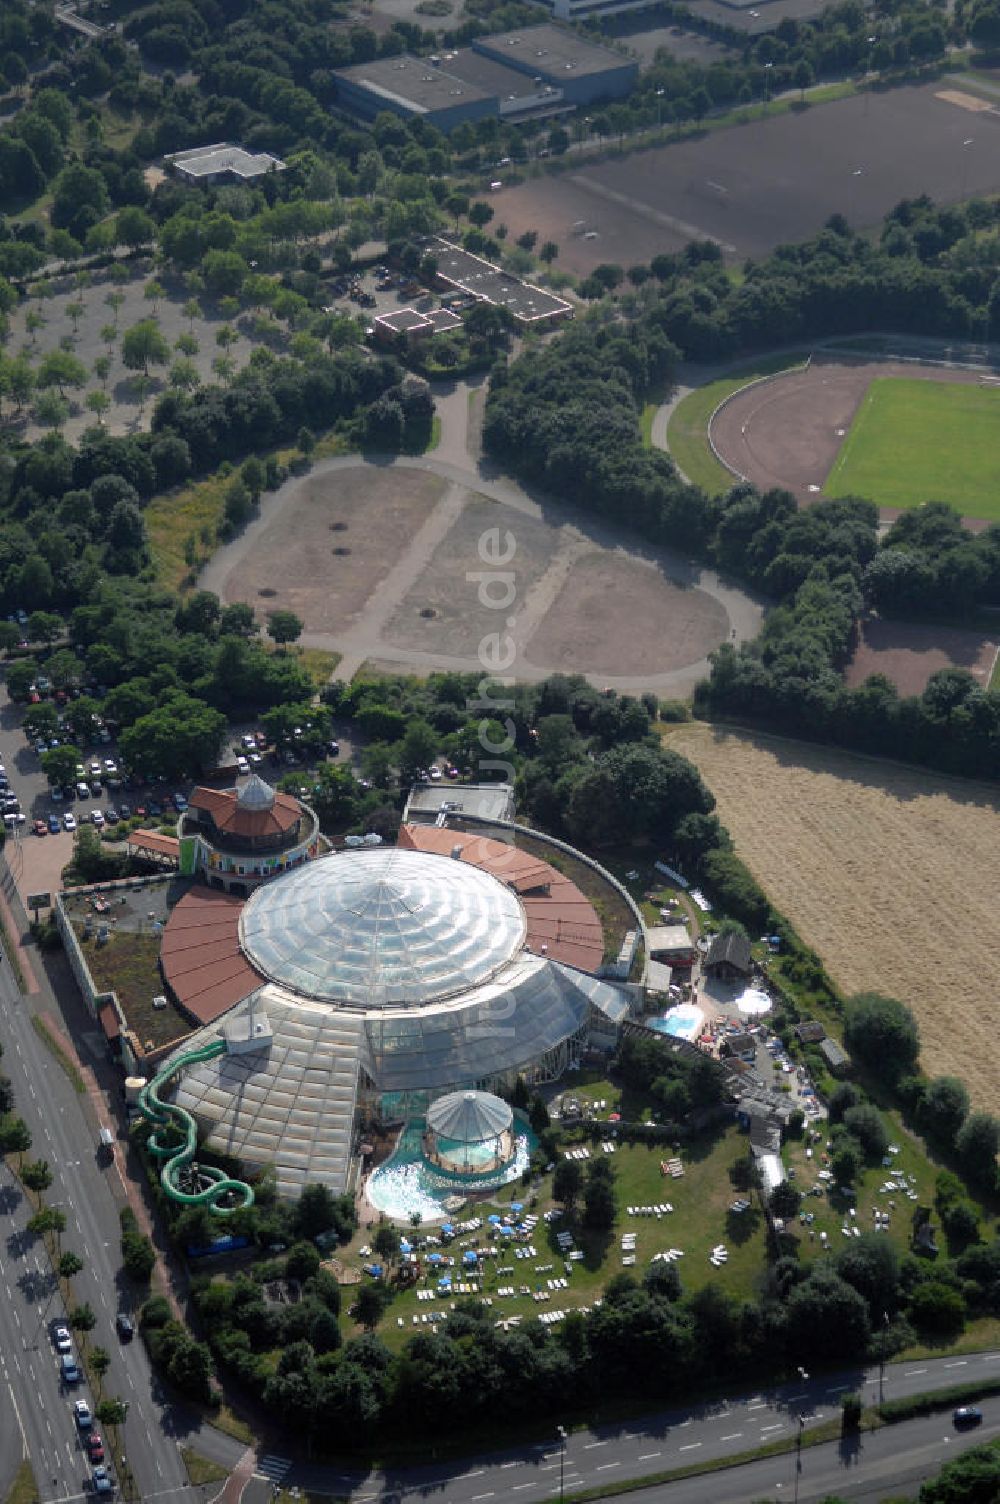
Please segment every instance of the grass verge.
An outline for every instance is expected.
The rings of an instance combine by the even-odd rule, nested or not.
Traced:
[[[437,449],[440,443],[442,427],[440,417],[436,412],[432,419],[431,433],[427,444],[424,453],[429,453]]]
[[[887,1424],[896,1423],[966,1404],[977,1399],[1000,1394],[1000,1378],[993,1380],[968,1382],[937,1391],[882,1402],[877,1408],[880,1416]]]
[[[989,690],[1000,690],[1000,651],[999,649],[995,658],[989,684]]]
[[[224,1482],[229,1476],[228,1471],[220,1465],[203,1457],[192,1448],[180,1447],[181,1455],[191,1483],[196,1486],[218,1482]]]
[[[17,946],[12,941],[4,913],[0,909],[0,943],[14,973],[19,991],[23,994],[28,992]]]
[[[310,676],[317,692],[321,692],[328,684],[342,657],[341,653],[315,648],[307,648],[296,646],[293,650],[299,664]]]
[[[807,356],[801,351],[760,360],[696,389],[680,402],[671,415],[667,429],[667,444],[669,452],[688,479],[711,495],[727,490],[734,482],[733,475],[714,457],[708,438],[708,425],[713,413],[722,401],[757,379],[802,365]]]
[[[81,1073],[43,1021],[38,1015],[33,1015],[31,1019],[32,1026],[44,1045],[48,1049],[69,1079],[75,1091],[81,1095],[85,1094],[86,1088]]]
[[[40,1496],[36,1480],[30,1462],[24,1459],[18,1470],[6,1499],[6,1504],[38,1504]]]
[[[226,1404],[222,1403],[209,1417],[212,1426],[246,1445],[253,1445],[258,1439],[250,1426],[236,1415]]]

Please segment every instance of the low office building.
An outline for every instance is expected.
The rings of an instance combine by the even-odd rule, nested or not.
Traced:
[[[468,816],[478,821],[502,827],[513,820],[515,807],[513,786],[507,783],[455,784],[440,782],[414,784],[408,797],[403,816],[403,824],[426,824],[444,826],[454,817]]]
[[[223,181],[251,182],[270,173],[285,171],[285,162],[267,153],[254,153],[229,143],[220,143],[168,155],[164,159],[179,177],[191,184],[211,185]]]
[[[545,327],[573,315],[573,306],[566,300],[529,283],[461,247],[436,236],[425,243],[425,247],[437,260],[435,285],[506,309],[518,324]]]
[[[374,337],[379,344],[395,346],[402,337],[407,345],[418,344],[440,333],[446,333],[462,327],[462,320],[448,309],[438,308],[425,313],[411,308],[405,308],[392,312],[376,316],[373,321]]]
[[[444,132],[483,118],[518,118],[563,112],[602,100],[622,97],[630,91],[638,75],[638,62],[555,25],[546,24],[473,41],[472,46],[425,57],[401,54],[334,71],[338,107],[355,118],[372,120],[385,110],[407,119],[420,117]]]

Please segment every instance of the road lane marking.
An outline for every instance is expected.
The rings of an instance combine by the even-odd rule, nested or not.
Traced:
[[[732,1433],[721,1438],[721,1441],[725,1442],[730,1440],[737,1439],[743,1436],[742,1432],[737,1433]]]
[[[947,1369],[949,1369],[961,1366],[967,1366],[967,1360],[959,1360],[947,1363],[943,1366]]]
[[[904,1371],[904,1377],[921,1375],[927,1372],[926,1366],[923,1368],[919,1368],[914,1370]]]
[[[597,1441],[585,1444],[583,1449],[586,1450],[593,1449],[607,1445],[607,1441]]]
[[[650,1460],[660,1457],[662,1454],[661,1450],[646,1454],[641,1454],[638,1458],[639,1461]]]
[[[699,1448],[703,1445],[702,1441],[681,1446],[679,1450],[682,1451],[690,1450]]]
[[[502,1470],[523,1465],[518,1461],[510,1461],[500,1465]]]
[[[761,1427],[761,1433],[762,1435],[775,1430],[782,1428],[783,1423],[777,1423],[772,1425]]]
[[[825,1392],[832,1394],[843,1392],[848,1390],[850,1386],[846,1384],[837,1386],[832,1386]]]
[[[494,1491],[485,1493],[473,1497],[473,1504],[477,1504],[477,1501],[488,1499],[494,1497]]]
[[[747,1407],[749,1411],[753,1411],[758,1410],[762,1408],[767,1408],[766,1402],[759,1402],[761,1403],[751,1404]]]
[[[806,1393],[802,1393],[787,1397],[789,1401],[796,1401],[804,1399],[808,1397]]]
[[[616,1461],[606,1464],[599,1465],[597,1469],[598,1471],[607,1470],[621,1466],[621,1463]]]
[[[530,1483],[525,1483],[520,1485],[515,1485],[512,1487],[512,1491],[520,1491],[524,1489],[534,1486]]]

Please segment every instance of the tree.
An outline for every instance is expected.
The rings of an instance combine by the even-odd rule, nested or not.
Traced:
[[[395,1259],[399,1254],[400,1238],[398,1230],[390,1222],[384,1222],[379,1224],[372,1239],[372,1246],[376,1253],[388,1261]]]
[[[849,1108],[845,1111],[843,1120],[845,1128],[860,1144],[868,1162],[874,1164],[879,1163],[885,1155],[890,1141],[890,1136],[883,1119],[875,1107],[869,1104],[859,1104]]]
[[[772,1214],[786,1221],[793,1219],[798,1213],[801,1202],[801,1194],[793,1184],[786,1180],[773,1187],[769,1200],[769,1206]]]
[[[84,1269],[84,1262],[74,1251],[66,1250],[60,1255],[57,1266],[57,1272],[60,1278],[68,1280]]]
[[[155,222],[145,211],[131,204],[120,211],[116,220],[116,238],[118,243],[127,245],[134,250],[145,244],[155,240],[156,230]]]
[[[613,1227],[616,1213],[613,1172],[607,1161],[603,1159],[589,1162],[584,1195],[583,1221],[588,1228],[605,1231]]]
[[[121,1399],[108,1397],[99,1402],[95,1408],[95,1416],[101,1426],[107,1428],[124,1425],[127,1413],[127,1406]]]
[[[72,322],[74,334],[77,332],[79,321],[85,311],[85,306],[80,300],[75,300],[65,304],[65,312]]]
[[[898,1001],[875,993],[862,993],[849,998],[845,1006],[844,1040],[848,1050],[883,1080],[894,1083],[902,1076],[911,1073],[919,1057],[919,1031],[912,1012]]]
[[[543,243],[539,252],[539,258],[548,266],[557,259],[559,252],[559,246],[553,241],[550,240]]]
[[[135,721],[119,738],[119,748],[125,764],[143,776],[163,776],[169,779],[193,775],[215,765],[227,730],[226,716],[204,702],[177,690],[167,695],[155,710]]]
[[[997,1180],[996,1158],[1000,1144],[1000,1122],[988,1113],[974,1112],[966,1118],[955,1139],[955,1150],[967,1179],[991,1193],[995,1188]]]
[[[268,614],[267,623],[267,633],[275,643],[284,645],[296,641],[301,634],[303,627],[301,620],[293,612],[286,610],[276,610]]]
[[[173,363],[168,374],[168,383],[171,388],[181,391],[190,391],[197,387],[200,383],[201,378],[197,367],[191,359],[179,359]]]
[[[920,1332],[932,1334],[937,1337],[955,1337],[963,1330],[966,1318],[966,1308],[965,1301],[960,1291],[943,1281],[932,1280],[918,1285],[911,1295],[909,1305],[909,1317]]]
[[[864,1156],[860,1145],[852,1136],[846,1134],[836,1142],[831,1158],[831,1169],[838,1183],[849,1185],[856,1179],[861,1170]]]
[[[65,396],[66,388],[78,388],[86,384],[87,376],[86,368],[81,361],[71,354],[62,350],[53,350],[44,355],[40,362],[36,376],[36,384],[41,391],[56,386],[61,396]]]
[[[97,418],[99,423],[103,426],[106,416],[112,405],[110,397],[103,391],[94,391],[88,393],[85,399],[85,405]]]
[[[91,1349],[89,1357],[89,1366],[98,1379],[100,1388],[100,1382],[110,1367],[111,1361],[110,1353],[104,1347],[96,1346]]]
[[[156,1255],[152,1244],[148,1238],[134,1230],[122,1236],[122,1249],[123,1269],[128,1276],[137,1283],[144,1284],[148,1282],[156,1262]]]
[[[91,1306],[87,1302],[73,1308],[69,1315],[70,1325],[76,1330],[86,1332],[92,1330],[96,1324],[96,1316]]]
[[[32,1140],[30,1132],[24,1120],[18,1117],[12,1118],[7,1117],[0,1121],[0,1153],[18,1153],[19,1163],[23,1168],[23,1156],[31,1148]]]
[[[787,1336],[790,1353],[794,1360],[812,1359],[818,1351],[836,1361],[856,1359],[866,1351],[870,1336],[870,1323],[865,1299],[825,1264],[816,1265],[807,1278],[792,1289],[786,1302]]]
[[[49,645],[64,633],[65,627],[62,617],[56,613],[38,610],[30,613],[26,627],[29,640]]]
[[[24,1163],[21,1168],[21,1179],[26,1188],[40,1194],[51,1186],[53,1178],[49,1163],[43,1159]]]
[[[469,209],[468,216],[472,224],[482,230],[494,217],[495,212],[492,206],[484,201],[479,200],[472,203]]]
[[[404,784],[412,783],[420,771],[429,767],[436,757],[439,747],[439,736],[426,721],[419,719],[411,719],[399,747],[397,762],[401,779]]]
[[[919,1109],[920,1120],[926,1132],[944,1143],[953,1143],[968,1114],[970,1102],[968,1093],[962,1081],[952,1075],[933,1078],[924,1092]]]
[[[557,1164],[554,1172],[552,1189],[553,1199],[563,1205],[567,1210],[571,1210],[579,1196],[583,1186],[583,1172],[580,1163],[575,1160],[562,1159]]]
[[[355,1301],[353,1312],[356,1320],[367,1331],[374,1330],[380,1320],[387,1303],[387,1293],[381,1284],[374,1283],[361,1286]]]
[[[153,320],[147,319],[139,322],[125,332],[122,342],[122,358],[127,370],[141,371],[143,375],[148,375],[150,365],[163,365],[168,362],[170,353],[168,342]]]
[[[81,759],[79,749],[73,745],[63,744],[44,753],[41,759],[41,765],[51,787],[71,787],[76,781],[76,768]]]
[[[812,86],[815,80],[815,74],[812,66],[807,58],[801,58],[794,67],[793,77],[794,85],[800,89],[800,102],[804,102],[805,91]]]

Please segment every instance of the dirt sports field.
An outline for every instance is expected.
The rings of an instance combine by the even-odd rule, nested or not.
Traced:
[[[813,355],[807,367],[786,372],[736,393],[714,416],[709,430],[718,455],[735,471],[763,490],[778,486],[791,490],[802,503],[818,497],[872,379],[893,377],[980,385],[984,379],[978,372],[888,360],[876,361],[820,352]],[[898,509],[884,508],[882,514],[888,518],[898,515]]]
[[[764,120],[750,108],[747,123],[602,163],[569,165],[563,175],[547,175],[502,191],[495,199],[496,218],[506,223],[511,238],[531,229],[559,244],[558,267],[582,276],[604,261],[628,266],[647,261],[658,252],[677,250],[693,237],[716,240],[733,260],[764,256],[780,244],[799,242],[817,233],[832,213],[841,212],[860,227],[876,223],[901,199],[927,193],[940,204],[1000,190],[1000,157],[993,147],[1000,98],[979,113],[971,106],[983,103],[942,82],[861,95]]]
[[[668,744],[694,761],[717,798],[721,818],[733,834],[739,852],[773,900],[820,955],[833,978],[846,993],[873,989],[898,998],[913,1008],[921,1029],[923,1065],[930,1074],[954,1073],[966,1082],[977,1108],[994,1111],[1000,1054],[1000,907],[1000,797],[995,790],[774,738],[754,738],[695,723],[670,732]]]
[[[871,674],[883,674],[895,684],[901,695],[920,695],[932,674],[943,668],[960,668],[972,673],[984,688],[988,686],[998,649],[998,642],[978,632],[936,625],[873,620],[862,624],[859,643],[843,675],[850,688],[858,687]]]

